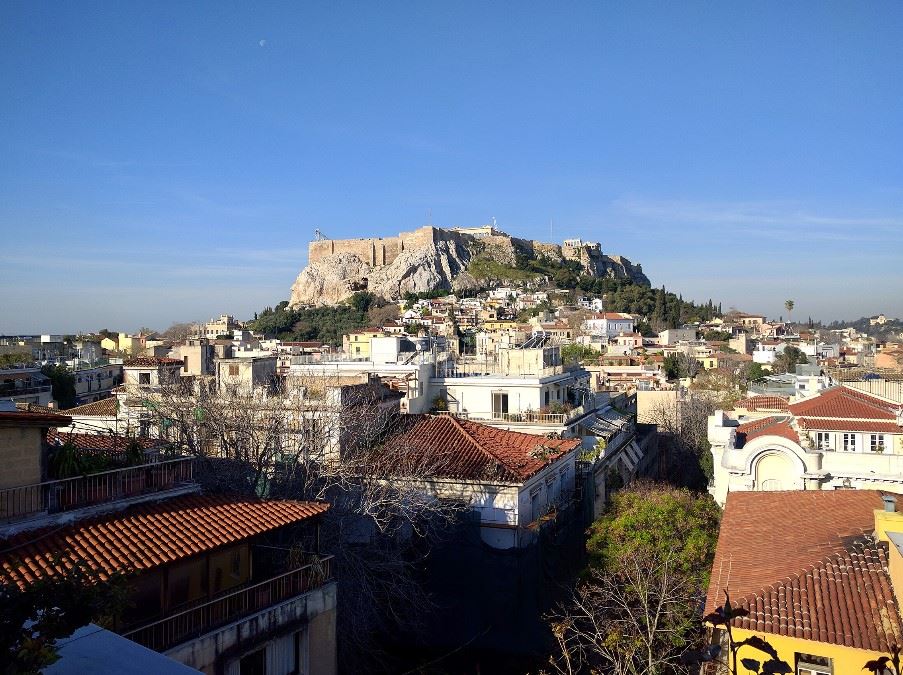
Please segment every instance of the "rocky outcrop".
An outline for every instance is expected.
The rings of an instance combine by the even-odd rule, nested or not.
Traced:
[[[467,270],[471,260],[478,255],[510,267],[515,266],[518,257],[539,258],[557,264],[568,258],[579,261],[585,273],[593,276],[626,279],[645,285],[650,284],[641,267],[620,256],[603,255],[598,248],[569,249],[566,256],[559,245],[527,240],[501,235],[477,237],[462,233],[430,228],[430,236],[414,240],[410,238],[385,260],[386,264],[373,264],[386,256],[382,248],[378,251],[373,246],[389,244],[390,240],[328,240],[312,243],[318,250],[311,263],[302,270],[291,288],[290,306],[337,304],[358,291],[367,290],[390,300],[400,299],[405,293],[445,289],[457,291],[477,289],[481,285]]]
[[[390,265],[373,267],[351,253],[339,253],[330,255],[304,268],[293,285],[290,302],[290,306],[311,305],[329,305],[338,303],[360,290],[367,290],[387,299],[398,299],[408,292],[424,292],[437,289],[460,289],[474,287],[476,283],[465,271],[472,254],[471,249],[457,240],[435,242],[419,248],[403,251]]]

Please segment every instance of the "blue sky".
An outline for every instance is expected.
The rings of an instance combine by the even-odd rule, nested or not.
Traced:
[[[0,333],[154,327],[231,312],[241,317],[287,297],[315,227],[334,237],[393,235],[431,220],[438,225],[478,225],[495,216],[501,228],[518,236],[547,239],[552,219],[554,240],[577,235],[641,263],[653,282],[695,298],[779,316],[786,298],[796,299],[795,317],[854,318],[879,312],[903,316],[903,8],[900,2],[838,3],[536,3],[520,2],[394,3],[52,3],[12,1],[0,4],[0,211]]]

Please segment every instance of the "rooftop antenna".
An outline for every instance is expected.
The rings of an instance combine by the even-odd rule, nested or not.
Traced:
[[[315,229],[314,233],[314,237],[315,241],[322,241],[330,239],[323,233],[319,229]]]

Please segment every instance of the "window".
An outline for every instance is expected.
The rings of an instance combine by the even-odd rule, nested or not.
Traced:
[[[498,392],[492,394],[492,402],[493,410],[492,408],[493,417],[500,417],[503,415],[508,413],[508,393]]]
[[[856,434],[852,433],[843,433],[843,451],[848,452],[856,452]]]
[[[150,385],[150,373],[139,373],[139,385]]]
[[[237,365],[229,365],[229,376],[232,377],[237,377],[239,374],[239,366]]]
[[[796,653],[796,675],[833,675],[833,671],[832,662],[830,658],[801,653]]]
[[[266,675],[266,649],[262,648],[244,656],[240,659],[239,666],[239,675]]]
[[[882,434],[870,434],[870,448],[871,452],[882,452],[885,450],[884,437]]]
[[[821,450],[832,450],[831,434],[827,432],[817,432],[816,436],[817,448]]]

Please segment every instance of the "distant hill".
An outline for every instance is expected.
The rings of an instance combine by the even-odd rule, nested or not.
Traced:
[[[438,290],[475,290],[507,285],[535,287],[576,288],[588,279],[612,279],[648,287],[650,283],[640,266],[621,256],[603,253],[600,244],[567,239],[562,245],[517,238],[490,227],[444,229],[427,225],[412,232],[401,233],[398,237],[337,240],[321,238],[309,244],[309,261],[292,286],[290,307],[335,305],[364,290],[388,300],[397,300],[409,293],[426,293]]]

